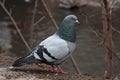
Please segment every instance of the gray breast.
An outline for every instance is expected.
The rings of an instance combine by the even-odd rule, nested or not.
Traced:
[[[72,42],[67,42],[69,50],[69,53],[71,53],[75,50],[76,44]]]
[[[75,43],[71,42],[69,42],[67,41],[68,46],[69,50],[68,54],[63,58],[54,62],[54,64],[60,64],[66,60],[71,54],[75,49],[76,45]]]

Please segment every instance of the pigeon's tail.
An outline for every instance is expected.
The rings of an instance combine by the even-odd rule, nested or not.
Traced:
[[[14,62],[13,66],[16,67],[22,66],[28,64],[36,63],[41,62],[39,60],[35,59],[35,57],[31,54],[29,55],[28,55],[24,57],[20,58]]]

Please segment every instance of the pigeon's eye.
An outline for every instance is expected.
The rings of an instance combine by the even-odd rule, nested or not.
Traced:
[[[76,19],[74,18],[70,18],[73,20],[71,21],[76,21]]]

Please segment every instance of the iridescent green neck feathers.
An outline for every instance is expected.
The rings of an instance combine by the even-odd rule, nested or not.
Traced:
[[[76,16],[74,15],[69,15],[65,17],[61,25],[60,26],[59,30],[57,31],[57,35],[58,35],[63,39],[67,41],[74,42],[76,41],[76,37],[75,28],[75,24],[78,23],[79,25],[79,22]]]
[[[70,23],[68,24],[67,22],[63,21],[58,31],[57,32],[58,35],[63,39],[67,41],[74,42],[76,41],[76,36],[75,29],[74,25],[76,24]]]

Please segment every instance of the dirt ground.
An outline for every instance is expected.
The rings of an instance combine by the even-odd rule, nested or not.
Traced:
[[[12,64],[16,59],[15,57],[11,57],[7,55],[4,53],[0,53],[0,80],[115,80],[113,79],[105,79],[105,78],[101,76],[97,76],[81,75],[81,76],[76,74],[62,75],[64,74],[54,73],[52,72],[50,67],[46,65],[42,64],[44,65],[39,65],[39,66],[35,64],[28,65],[17,68],[14,68],[10,67]]]

